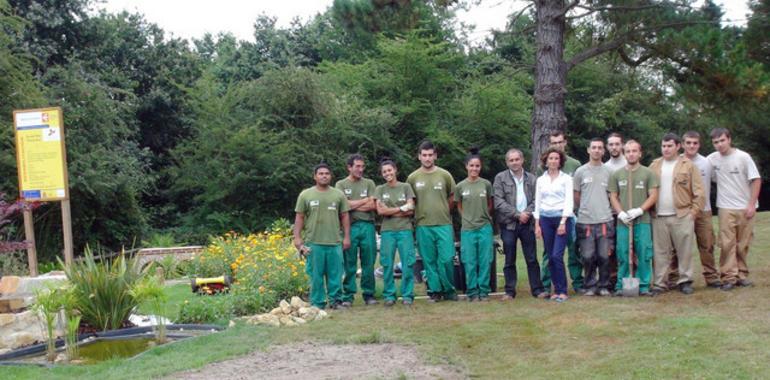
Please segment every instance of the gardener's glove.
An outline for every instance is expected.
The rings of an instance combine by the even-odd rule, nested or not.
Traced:
[[[640,208],[634,208],[630,210],[627,213],[631,220],[635,219],[643,215],[644,211]]]
[[[629,224],[630,222],[633,218],[630,217],[629,214],[624,211],[623,211],[618,214],[618,219],[622,221],[625,224]]]

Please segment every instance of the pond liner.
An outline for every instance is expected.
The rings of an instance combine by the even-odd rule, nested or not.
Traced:
[[[90,338],[113,339],[117,339],[145,334],[153,331],[153,326],[145,326],[143,327],[137,327],[84,334],[78,335],[78,344],[83,343],[83,340]],[[13,365],[13,363],[7,361],[45,352],[48,344],[44,342],[20,348],[4,354],[0,355],[0,364],[5,365]],[[211,325],[187,324],[175,324],[166,326],[167,331],[176,331],[189,330],[204,331],[211,330],[220,331],[224,329],[221,326]],[[58,338],[55,343],[55,348],[62,348],[65,344],[64,339]],[[167,334],[167,336],[179,338],[181,336],[174,334]]]

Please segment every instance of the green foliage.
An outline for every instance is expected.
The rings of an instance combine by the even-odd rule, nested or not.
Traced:
[[[32,306],[32,310],[37,313],[42,322],[46,332],[46,357],[48,361],[53,362],[56,357],[56,349],[55,345],[56,337],[56,321],[59,313],[62,307],[62,290],[54,287],[48,287],[35,290],[34,295],[35,300]]]
[[[161,344],[166,342],[166,326],[163,320],[167,309],[168,297],[164,290],[163,280],[157,276],[147,275],[135,283],[129,292],[138,303],[142,303],[147,304],[155,317],[157,323],[153,326],[156,333],[156,341]]]
[[[232,295],[224,294],[196,297],[189,300],[185,300],[181,306],[176,321],[178,323],[221,323],[229,320],[236,315],[234,309],[237,303]]]
[[[127,319],[133,309],[138,303],[137,299],[131,294],[131,290],[142,277],[141,273],[134,259],[126,258],[123,253],[112,260],[103,260],[97,263],[91,250],[87,248],[82,261],[76,262],[65,268],[67,279],[73,285],[77,308],[81,313],[83,322],[103,331],[120,328]]]
[[[28,274],[28,269],[26,261],[27,259],[26,254],[22,251],[15,251],[11,252],[6,252],[0,253],[0,276],[10,275],[23,276]]]
[[[146,248],[165,248],[181,246],[185,245],[187,243],[178,242],[174,234],[170,232],[156,232],[150,235],[149,239],[142,241],[142,246]]]

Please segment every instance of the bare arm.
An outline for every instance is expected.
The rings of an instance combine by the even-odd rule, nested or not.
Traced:
[[[375,201],[373,197],[369,197],[358,200],[347,200],[350,207],[350,210],[361,211],[363,212],[372,211],[376,209]]]
[[[761,188],[761,178],[756,178],[751,181],[750,187],[751,185],[751,196],[748,204],[746,208],[746,217],[749,219],[753,218],[756,212],[756,205]]]
[[[612,207],[615,211],[618,215],[619,214],[624,211],[623,209],[617,192],[611,192],[610,195],[610,202]]]
[[[343,212],[340,216],[343,232],[343,249],[348,249],[350,246],[350,219],[349,212]]]
[[[642,210],[647,211],[654,206],[657,201],[658,197],[658,190],[657,188],[653,188],[648,191],[648,197],[645,201],[640,207]]]
[[[304,213],[296,213],[295,218],[293,233],[294,240],[294,244],[297,249],[300,250],[303,244],[301,233],[304,227],[304,220],[305,218]]]
[[[573,193],[574,195],[573,200],[575,209],[579,209],[580,206],[581,194],[579,191],[575,190]]]

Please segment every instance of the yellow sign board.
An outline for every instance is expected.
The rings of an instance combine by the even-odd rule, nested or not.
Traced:
[[[69,199],[68,181],[62,112],[60,107],[48,108],[13,111],[16,142],[16,154],[17,158],[20,198],[27,201],[52,201]]]

